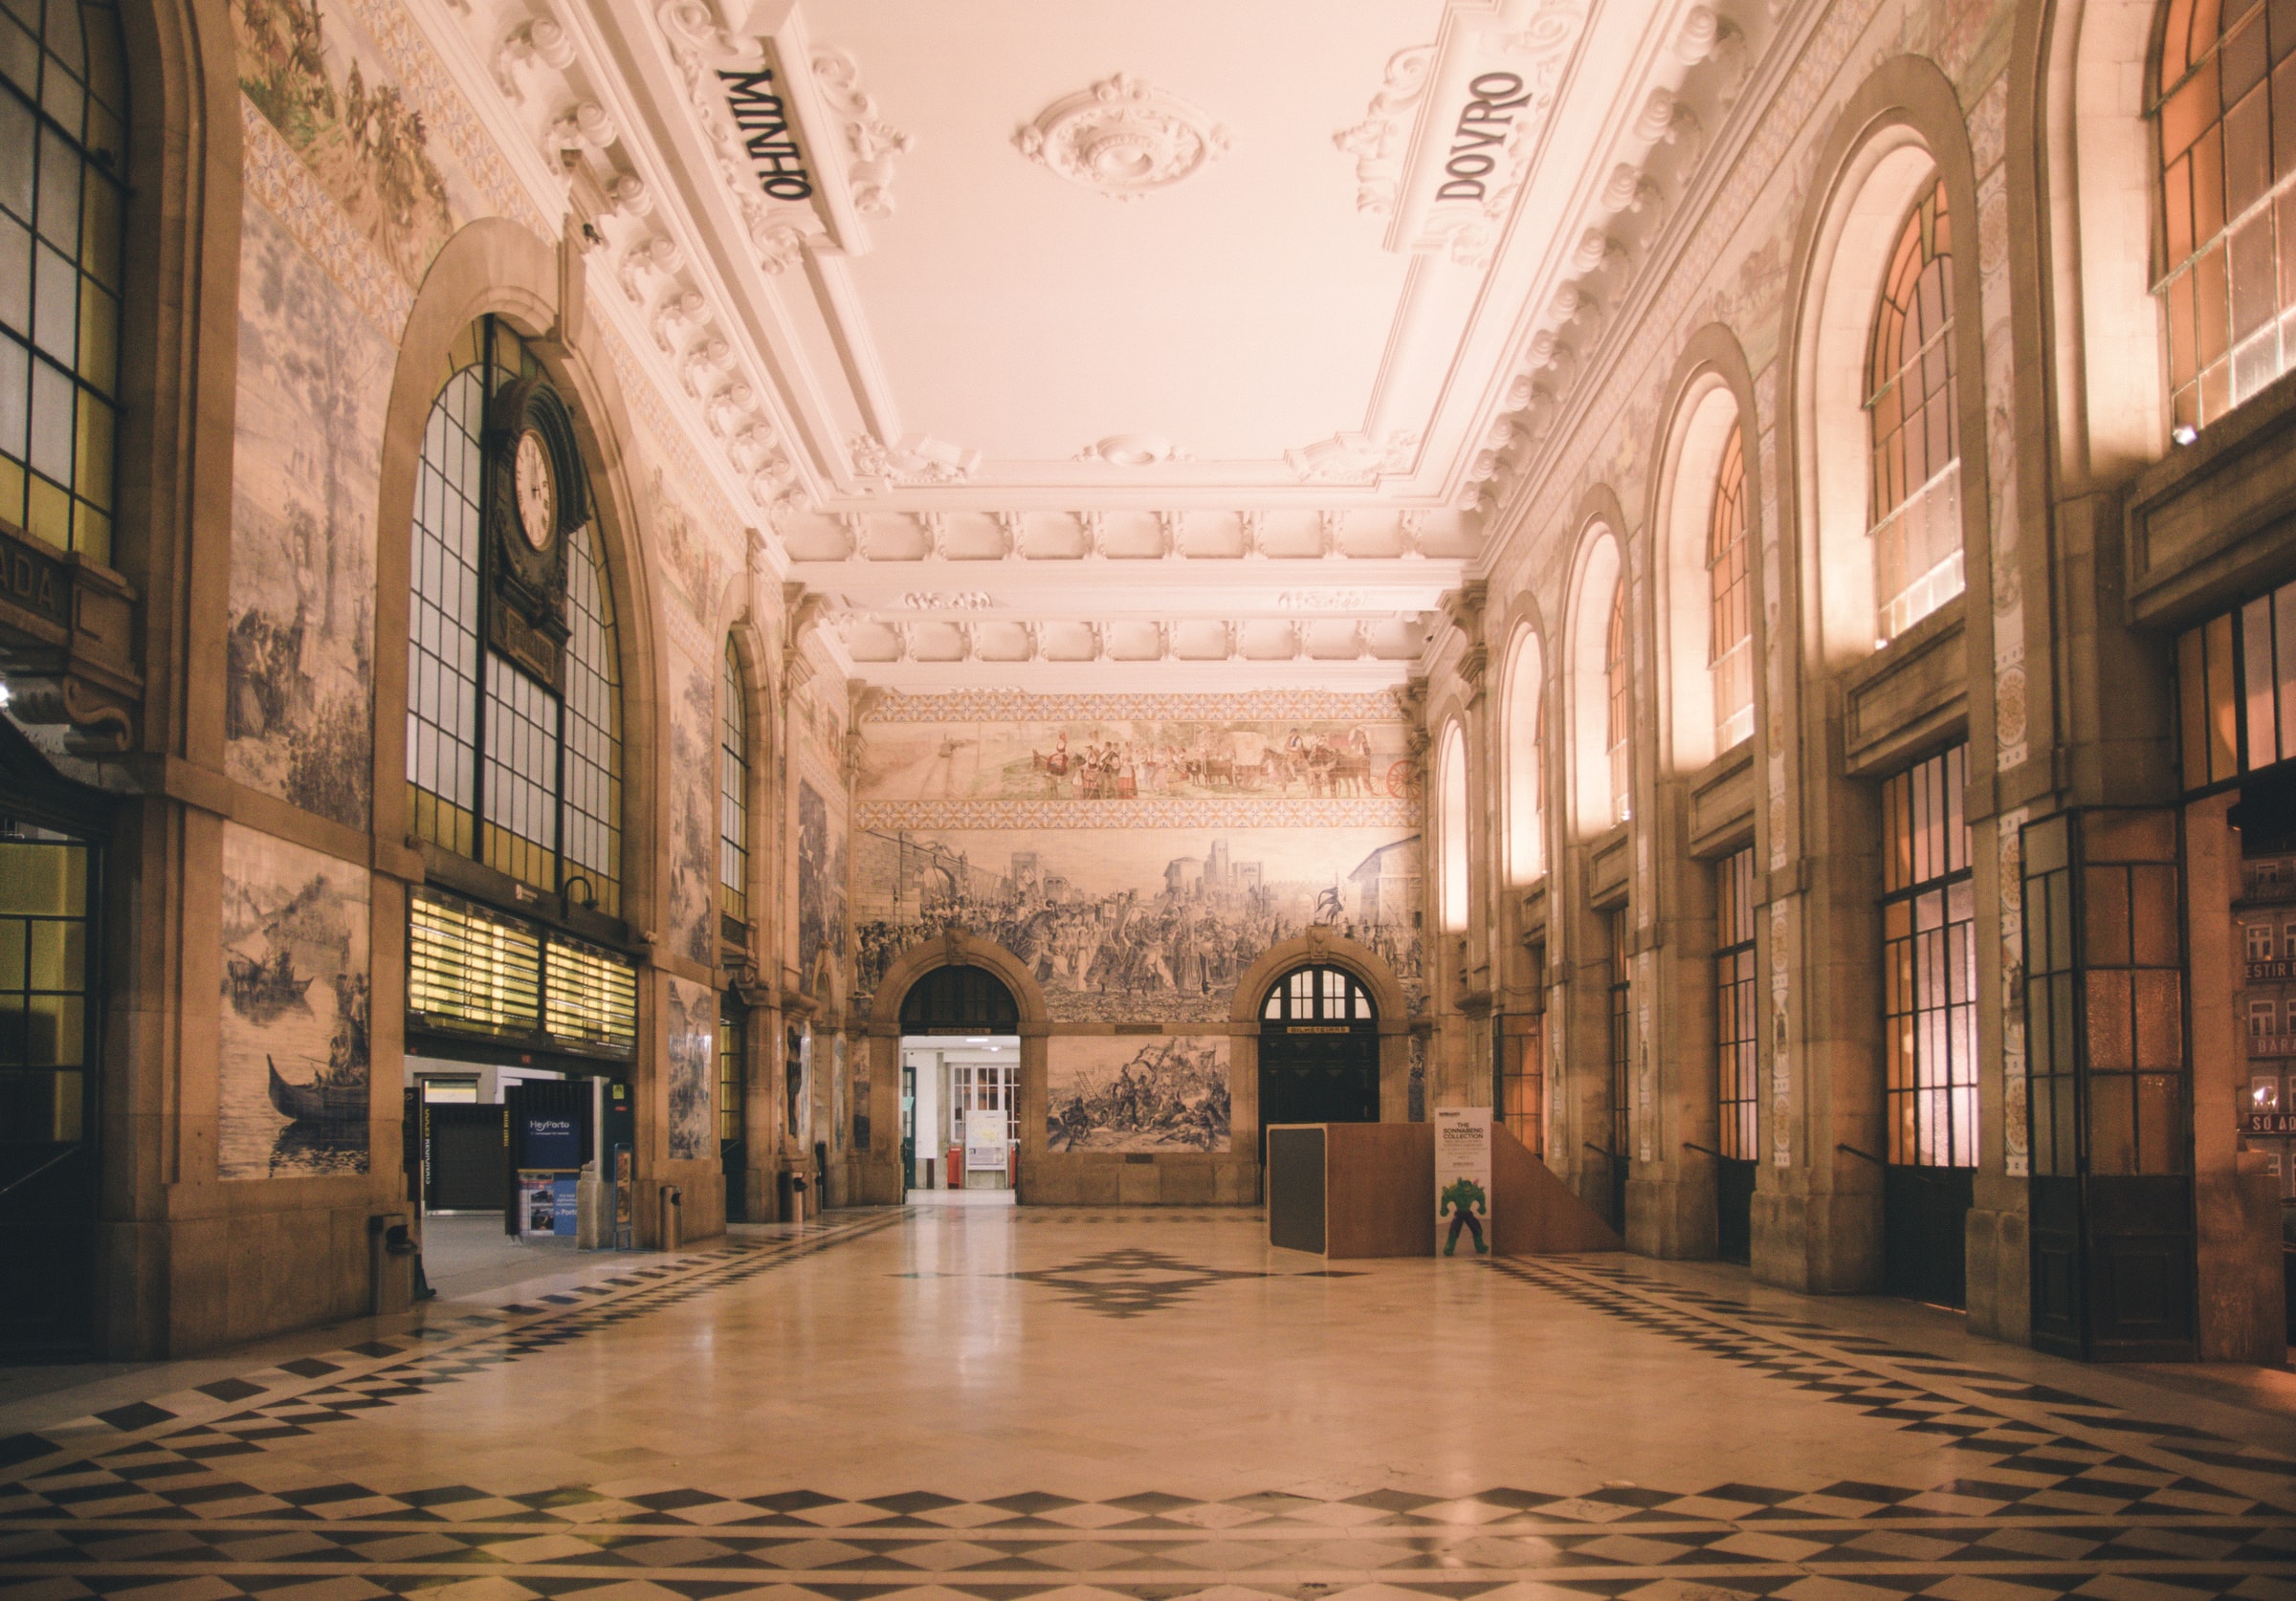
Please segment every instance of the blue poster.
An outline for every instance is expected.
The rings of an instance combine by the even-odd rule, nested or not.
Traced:
[[[553,1209],[551,1233],[556,1236],[572,1238],[577,1232],[577,1177],[560,1175],[552,1182]]]
[[[525,1118],[522,1168],[534,1170],[570,1170],[579,1168],[583,1161],[577,1121],[572,1117],[544,1114],[528,1114]]]

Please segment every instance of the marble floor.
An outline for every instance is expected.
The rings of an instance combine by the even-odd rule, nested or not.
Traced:
[[[1038,1601],[1613,1597],[1670,1601],[1776,1595],[1795,1601],[2010,1601],[2072,1592],[2105,1601],[2296,1600],[2296,1398],[2286,1374],[2086,1369],[1974,1338],[1950,1315],[1882,1301],[1814,1301],[1751,1285],[1741,1270],[1621,1258],[1333,1263],[1268,1248],[1252,1213],[913,1207],[756,1230],[674,1257],[583,1257],[560,1275],[439,1300],[404,1318],[349,1326],[219,1378],[214,1359],[102,1375],[101,1411],[76,1415],[68,1384],[0,1404],[0,1594],[46,1601],[98,1594],[149,1601],[343,1601],[419,1592],[430,1601],[695,1601],[750,1592],[803,1601]]]

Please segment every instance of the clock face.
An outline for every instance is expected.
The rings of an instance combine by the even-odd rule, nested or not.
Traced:
[[[556,494],[550,455],[539,431],[531,428],[522,433],[517,445],[514,467],[516,497],[521,531],[536,551],[546,551],[555,533]]]

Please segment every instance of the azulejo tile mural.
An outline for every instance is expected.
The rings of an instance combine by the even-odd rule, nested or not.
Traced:
[[[1229,1039],[1224,1035],[1135,1037],[1060,1034],[1048,1042],[1048,1150],[1052,1151],[1225,1152],[1230,1149],[1231,1090]]]
[[[224,1179],[254,1179],[369,1170],[369,887],[366,869],[228,822],[223,825],[219,1068],[218,1172]]]

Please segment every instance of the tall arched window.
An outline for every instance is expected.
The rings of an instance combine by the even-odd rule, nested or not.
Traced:
[[[1866,371],[1866,397],[1872,457],[1868,525],[1873,545],[1878,637],[1887,643],[1963,590],[1953,325],[1952,240],[1944,186],[1940,180],[1913,204],[1891,252],[1873,322]]]
[[[1746,482],[1741,426],[1733,425],[1724,447],[1710,522],[1707,553],[1711,599],[1710,656],[1716,727],[1716,752],[1728,751],[1752,735],[1754,714],[1751,593],[1747,543]]]
[[[1445,932],[1463,932],[1468,928],[1469,888],[1468,807],[1465,740],[1457,723],[1446,728],[1442,748],[1439,783],[1441,836],[1441,919]]]
[[[1517,643],[1511,661],[1506,702],[1505,799],[1508,876],[1511,885],[1528,886],[1544,874],[1544,814],[1542,791],[1545,737],[1543,647],[1539,637],[1525,628]]]
[[[1615,583],[1605,637],[1604,678],[1606,696],[1605,745],[1612,822],[1624,822],[1631,817],[1631,744],[1633,722],[1632,676],[1628,638],[1626,579],[1623,568]]]
[[[720,867],[719,899],[723,915],[736,922],[747,921],[748,820],[749,769],[746,706],[741,669],[731,637],[725,647],[721,691],[720,831]]]
[[[590,504],[569,431],[527,425],[536,408],[555,405],[540,364],[514,333],[490,318],[465,331],[426,425],[411,542],[408,737],[410,821],[415,834],[548,892],[618,915],[621,821],[621,707],[614,606],[593,530],[585,515],[566,526],[566,511]]]
[[[108,565],[112,560],[126,101],[119,24],[110,4],[48,2],[11,9],[23,27],[0,11],[0,524]]]
[[[2296,265],[2296,241],[2275,240],[2276,210],[2285,209],[2296,172],[2296,76],[2276,69],[2296,50],[2296,15],[2253,0],[2171,0],[2165,10],[2153,113],[2157,119],[2162,177],[2161,274],[2155,286],[2168,311],[2172,424],[2197,427],[2217,420],[2296,363],[2296,332],[2284,340],[2281,313],[2296,308],[2296,284],[2284,274]]]

